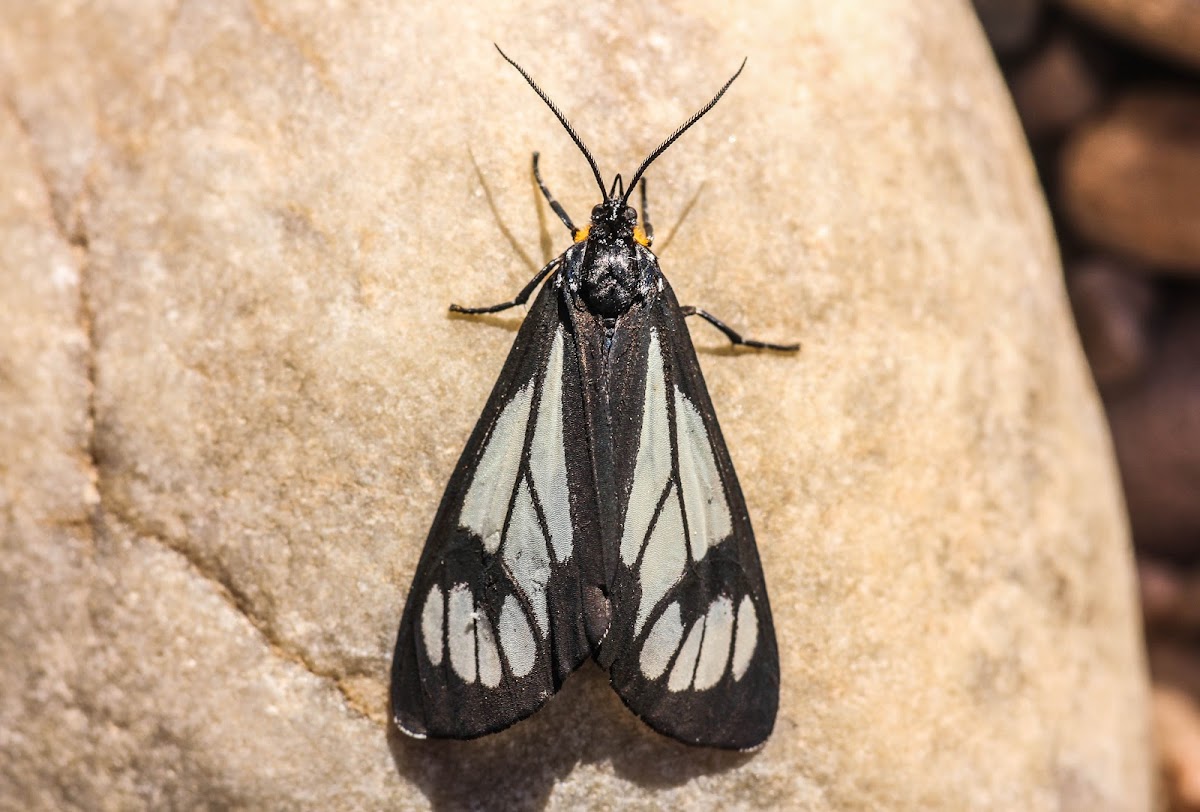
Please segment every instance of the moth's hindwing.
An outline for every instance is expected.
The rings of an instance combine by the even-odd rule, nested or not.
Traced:
[[[542,289],[520,329],[503,370],[449,482],[425,546],[403,614],[393,662],[391,697],[393,717],[402,730],[416,736],[470,738],[503,729],[539,708],[589,653],[580,583],[581,539],[574,519],[580,512],[595,514],[585,501],[596,491],[591,479],[587,438],[582,435],[582,379],[572,327],[559,295],[558,272]]]
[[[609,667],[612,684],[631,710],[657,731],[692,744],[746,750],[760,745],[772,731],[778,703],[778,654],[764,580],[746,508],[680,309],[665,279],[661,291],[614,341],[629,343],[628,351],[612,355],[629,359],[623,369],[614,369],[614,398],[625,412],[613,415],[614,476],[622,517],[618,545],[619,563],[612,589],[613,617],[599,660]]]

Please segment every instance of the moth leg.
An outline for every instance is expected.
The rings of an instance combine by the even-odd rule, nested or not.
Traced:
[[[654,230],[648,213],[646,183],[644,176],[640,182],[641,220],[642,229],[645,235],[648,247],[652,246],[654,237]]]
[[[502,311],[525,303],[533,292],[547,275],[559,264],[561,257],[557,257],[540,270],[535,276],[512,300],[498,304],[489,306],[472,308],[464,307],[452,303],[449,308],[451,312],[470,314],[484,314]]]
[[[733,345],[790,352],[800,350],[800,343],[784,345],[764,342],[753,339],[745,338],[716,317],[704,310],[693,306],[681,306],[681,311],[685,317],[694,315],[702,318],[724,334],[730,340]]]
[[[578,230],[564,208],[553,196],[541,177],[539,169],[539,153],[535,151],[532,155],[532,164],[534,177],[541,191],[551,208],[571,233],[573,240],[577,234]]]

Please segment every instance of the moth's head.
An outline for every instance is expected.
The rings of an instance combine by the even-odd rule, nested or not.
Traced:
[[[576,234],[576,241],[591,240],[607,244],[637,242],[648,246],[649,242],[643,230],[638,224],[637,211],[626,203],[627,194],[624,189],[621,175],[617,175],[610,190],[606,194],[603,202],[593,207],[589,225]]]

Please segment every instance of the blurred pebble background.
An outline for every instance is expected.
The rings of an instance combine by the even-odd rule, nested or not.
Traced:
[[[1057,229],[1068,290],[1087,357],[1106,407],[1123,480],[1137,556],[1149,659],[1154,685],[1155,734],[1163,771],[1164,791],[1173,812],[1200,810],[1200,1],[1188,0],[975,0],[975,6],[1008,82],[1042,180]]]

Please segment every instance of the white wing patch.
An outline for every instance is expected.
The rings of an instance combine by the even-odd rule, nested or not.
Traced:
[[[732,662],[732,673],[735,681],[740,680],[745,674],[748,668],[757,643],[758,628],[756,612],[754,605],[749,596],[745,596],[739,606],[737,614],[735,638]]]
[[[515,677],[524,677],[532,671],[536,659],[537,647],[528,621],[517,599],[512,595],[508,595],[501,610],[498,626],[500,642],[510,669]]]
[[[735,622],[734,603],[729,597],[722,595],[713,600],[705,613],[692,622],[685,639],[679,601],[671,602],[651,628],[643,643],[639,658],[640,671],[646,679],[655,680],[661,677],[675,659],[666,683],[669,691],[678,692],[690,689],[700,691],[711,689],[719,683],[732,663],[733,678],[738,681],[746,673],[756,641],[757,625],[753,604],[749,596],[742,599]]]
[[[650,332],[646,369],[646,381],[639,444],[620,547],[621,559],[630,569],[637,565],[641,594],[634,630],[636,638],[653,609],[681,577],[687,565],[689,551],[692,561],[701,561],[709,549],[724,541],[732,531],[731,517],[712,446],[700,412],[677,387],[673,387],[674,433],[678,456],[678,489],[673,481],[672,436],[662,349],[656,329]]]
[[[472,594],[468,585],[463,582],[452,587],[448,595],[447,635],[451,667],[468,684],[476,681],[476,636],[474,603]]]
[[[513,578],[529,599],[534,611],[536,622],[544,639],[549,629],[546,586],[550,578],[550,564],[546,541],[536,513],[528,483],[523,479],[519,487],[503,549],[503,558]]]
[[[673,692],[677,692],[687,689],[691,684],[694,676],[696,661],[700,652],[701,642],[703,636],[704,616],[694,622],[679,652],[674,666],[668,679],[668,689]]]
[[[500,656],[501,650],[513,676],[518,678],[526,676],[532,671],[536,661],[537,645],[529,622],[516,597],[508,595],[501,610],[496,630],[481,607],[477,608],[468,583],[457,583],[446,595],[438,584],[432,586],[422,609],[421,632],[426,652],[432,666],[440,666],[443,660],[443,633],[448,641],[450,667],[464,682],[472,683],[477,680],[490,689],[498,687],[504,677]]]
[[[639,662],[642,673],[648,679],[656,679],[664,673],[680,643],[683,635],[683,629],[679,604],[676,600],[667,607],[651,629],[642,647]]]
[[[723,541],[732,531],[731,518],[710,442],[701,415],[677,388],[675,394],[675,406],[679,455],[679,474],[687,516],[690,548],[693,559],[701,560],[709,548]]]
[[[487,552],[493,554],[499,549],[506,516],[519,470],[534,387],[532,382],[518,392],[504,407],[494,427],[478,463],[464,500],[460,516],[460,524],[479,535]]]
[[[515,584],[528,599],[534,617],[527,617],[520,603],[510,595],[502,609],[499,621],[500,646],[515,677],[531,672],[537,652],[531,625],[546,639],[550,631],[546,589],[551,576],[551,561],[564,562],[572,555],[573,536],[564,443],[563,417],[564,332],[560,326],[555,333],[541,378],[540,396],[535,416],[532,407],[536,379],[517,392],[503,408],[490,433],[463,500],[458,524],[479,536],[487,553],[500,553]],[[463,679],[474,682],[476,660],[480,680],[499,679],[500,667],[493,631],[484,619],[480,634],[458,636],[458,661],[455,657],[454,629],[451,625],[451,663]],[[521,468],[531,418],[535,420],[527,467]],[[441,620],[430,617],[428,626],[439,625]],[[456,604],[450,602],[451,624]]]
[[[678,494],[672,485],[668,489],[667,499],[658,517],[645,549],[638,573],[641,591],[635,628],[635,636],[640,632],[651,610],[679,579],[685,569],[687,558],[683,520]]]
[[[729,658],[734,629],[733,603],[728,597],[722,596],[713,601],[704,620],[704,634],[701,650],[696,666],[693,686],[694,690],[705,690],[716,685],[724,674]]]
[[[430,589],[423,607],[421,617],[421,633],[428,658],[433,666],[439,666],[443,658],[443,642],[445,615],[445,597],[443,591],[439,585],[435,583]]]
[[[626,514],[621,544],[621,557],[626,565],[633,566],[643,545],[655,512],[671,474],[672,463],[663,360],[656,330],[651,330],[647,361],[646,386],[642,416],[642,422],[633,482]]]
[[[478,652],[478,670],[480,682],[490,688],[496,688],[500,683],[502,674],[499,656],[492,627],[485,613],[479,612],[476,617],[476,632]]]
[[[504,407],[494,425],[465,495],[460,516],[460,525],[478,534],[488,552],[493,554],[499,549],[507,511],[519,473],[531,408],[534,385],[532,381],[514,395]],[[541,395],[530,453],[529,472],[538,494],[551,535],[556,560],[563,561],[571,556],[572,537],[563,434],[563,414],[562,410],[564,338],[561,326],[556,332],[542,377]]]
[[[543,379],[536,425],[530,452],[530,474],[539,497],[550,535],[555,559],[559,562],[567,560],[572,552],[572,530],[567,483],[563,427],[563,329],[559,327],[555,335]]]

